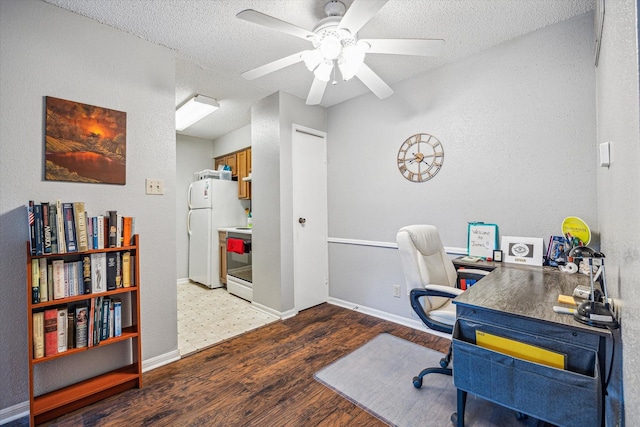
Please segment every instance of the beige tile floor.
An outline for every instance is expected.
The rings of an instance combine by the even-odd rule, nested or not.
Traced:
[[[256,309],[247,301],[230,294],[223,288],[210,289],[194,283],[181,283],[177,285],[178,323],[178,346],[181,357],[196,352],[217,343],[248,331],[278,320],[279,318]]]

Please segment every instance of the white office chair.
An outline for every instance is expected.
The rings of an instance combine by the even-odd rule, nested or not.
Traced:
[[[465,269],[457,272],[442,244],[437,228],[431,225],[412,225],[401,228],[398,232],[396,237],[407,289],[411,289],[410,294],[411,306],[427,327],[434,330],[451,334],[456,320],[456,314],[455,307],[452,303],[452,299],[464,292],[457,287],[458,279],[470,279],[479,280],[490,272],[476,269]],[[428,373],[436,373],[451,375],[453,371],[448,366],[450,362],[452,347],[450,346],[447,354],[440,362],[440,368],[427,368],[421,371],[419,375],[413,378],[414,386],[419,389],[422,385],[422,378]]]

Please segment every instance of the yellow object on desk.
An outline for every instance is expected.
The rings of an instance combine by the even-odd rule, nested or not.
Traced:
[[[502,337],[478,330],[476,330],[476,345],[511,356],[524,360],[549,366],[561,369],[566,369],[566,355],[512,339]]]
[[[572,296],[559,294],[561,295],[558,296],[558,302],[560,303],[572,305],[576,305],[576,301],[575,300]]]

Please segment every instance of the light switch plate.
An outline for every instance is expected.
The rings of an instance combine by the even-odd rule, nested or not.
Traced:
[[[604,142],[599,145],[600,155],[600,166],[603,167],[609,167],[610,163],[610,143],[608,142]]]
[[[152,179],[148,178],[145,180],[146,192],[147,195],[164,195],[164,180],[160,179]]]

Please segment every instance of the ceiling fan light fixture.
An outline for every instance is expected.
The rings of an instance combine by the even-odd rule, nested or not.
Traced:
[[[331,72],[333,69],[333,61],[325,60],[315,69],[314,74],[316,79],[326,82],[330,80],[331,76]]]
[[[342,44],[340,39],[335,35],[331,34],[323,38],[319,47],[320,51],[325,59],[333,60],[338,58],[342,51]]]
[[[312,49],[314,50],[309,50],[302,52],[301,57],[309,71],[314,71],[323,60],[324,59],[322,53],[317,49]]]
[[[338,62],[338,66],[344,80],[349,80],[356,75],[361,66],[364,62],[366,52],[369,46],[366,42],[357,42],[356,44],[347,46],[343,49],[342,54]]]

